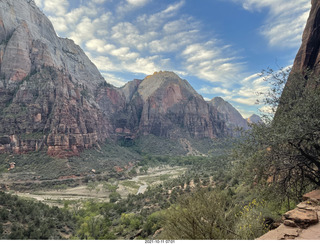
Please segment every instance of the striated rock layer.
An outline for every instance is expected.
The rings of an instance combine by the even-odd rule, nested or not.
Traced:
[[[241,114],[229,103],[225,101],[220,97],[216,97],[209,101],[209,105],[217,109],[219,113],[221,120],[226,121],[226,125],[227,131],[228,134],[234,136],[240,134],[240,133],[239,129],[248,130],[249,128],[247,121],[243,118]]]
[[[296,56],[292,70],[292,72],[302,72],[306,70],[306,69],[310,69],[315,70],[316,74],[320,74],[320,41],[319,43],[320,37],[320,2],[317,0],[311,0],[312,6],[302,38],[302,43],[300,48]]]
[[[95,66],[84,53],[79,46],[75,45],[73,41],[57,37],[52,25],[45,15],[36,6],[34,1],[20,0],[0,1],[0,131],[1,138],[0,151],[20,153],[36,150],[46,145],[49,155],[65,157],[77,154],[85,148],[91,147],[95,144],[109,137],[112,130],[110,119],[115,110],[114,106],[121,108],[124,99],[116,89],[107,84]],[[109,108],[103,110],[99,105]]]
[[[224,135],[225,129],[224,121],[218,119],[218,111],[214,108],[209,106],[204,100],[190,85],[187,81],[182,79],[172,72],[159,72],[145,78],[139,85],[134,98],[140,105],[141,116],[138,130],[140,134],[146,135],[151,134],[158,136],[176,138],[186,134],[196,138],[215,138]]]
[[[262,236],[256,239],[259,240],[320,240],[320,225],[319,221],[320,207],[320,190],[316,190],[303,196],[304,202],[299,203],[296,208],[286,213],[282,216],[282,222],[279,227],[275,229],[268,232]]]

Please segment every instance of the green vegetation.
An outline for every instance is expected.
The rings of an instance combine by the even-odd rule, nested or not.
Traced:
[[[165,213],[166,220],[164,233],[162,235],[167,239],[178,239],[197,240],[206,239],[210,240],[215,239],[234,239],[238,236],[233,232],[232,227],[234,224],[234,215],[237,209],[232,204],[228,196],[219,191],[201,191],[194,194],[182,198],[178,201],[178,205],[171,206]]]
[[[56,239],[67,239],[74,234],[74,220],[72,216],[68,211],[60,209],[56,207],[50,207],[39,202],[29,200],[25,200],[12,195],[0,192],[0,239],[11,239],[15,240],[29,239],[33,240]]]
[[[283,85],[288,77],[288,71],[283,71],[279,73],[274,73],[270,70],[269,75],[274,87],[265,99],[265,103],[271,107],[273,111],[277,111],[274,119],[266,116],[266,123],[253,126],[251,130],[245,136],[237,151],[238,167],[242,169],[242,177],[248,182],[261,183],[267,192],[272,186],[274,197],[280,200],[290,202],[291,199],[296,202],[300,201],[303,194],[315,188],[320,186],[320,171],[319,150],[320,112],[319,108],[320,100],[320,94],[319,89],[303,89],[307,81],[305,77],[308,77],[308,86],[313,87],[319,87],[319,80],[308,71],[304,76],[301,74],[291,74],[290,79],[291,85],[287,86],[285,92],[281,93]]]
[[[134,181],[127,180],[129,181],[122,181],[121,184],[122,185],[126,187],[132,188],[137,191],[139,188],[141,186]]]
[[[42,138],[46,135],[42,132],[35,132],[33,133],[25,134],[21,134],[19,135],[20,139],[25,140],[35,140],[44,139]]]

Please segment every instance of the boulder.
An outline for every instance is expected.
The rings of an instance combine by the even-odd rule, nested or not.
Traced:
[[[319,221],[317,213],[315,211],[307,209],[302,209],[296,208],[296,209],[289,211],[283,215],[284,221],[289,220],[290,220],[290,223],[292,223],[292,221],[298,226],[302,228],[306,228],[311,225],[313,224],[317,224]]]
[[[320,202],[320,190],[315,190],[311,192],[304,195],[303,198],[304,201],[311,199],[315,199],[316,201]]]

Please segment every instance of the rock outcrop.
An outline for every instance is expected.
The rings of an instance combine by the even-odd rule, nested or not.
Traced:
[[[320,190],[316,190],[303,196],[304,202],[298,204],[296,208],[284,214],[282,220],[283,223],[276,229],[270,231],[261,237],[256,240],[288,240],[292,239],[299,240],[320,240],[320,225],[319,221],[320,211]]]
[[[239,129],[248,130],[249,128],[247,121],[243,118],[241,114],[228,102],[224,100],[220,97],[216,97],[207,103],[211,106],[215,108],[216,108],[219,114],[219,118],[224,121],[226,122],[227,132],[230,135],[237,135],[241,132],[238,131]]]

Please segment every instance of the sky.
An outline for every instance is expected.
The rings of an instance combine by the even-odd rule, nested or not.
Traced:
[[[192,85],[195,90],[207,100],[220,96],[234,106],[245,118],[254,113],[259,114],[259,110],[267,110],[265,106],[255,103],[259,98],[257,93],[269,91],[269,83],[260,76],[261,71],[270,67],[275,70],[292,65],[296,54],[301,44],[302,33],[308,17],[311,5],[311,0],[155,0],[35,0],[36,4],[51,20],[57,33],[61,37],[73,39],[85,52],[91,60],[98,68],[107,82],[119,87],[134,79],[141,79],[157,71],[173,71]]]

